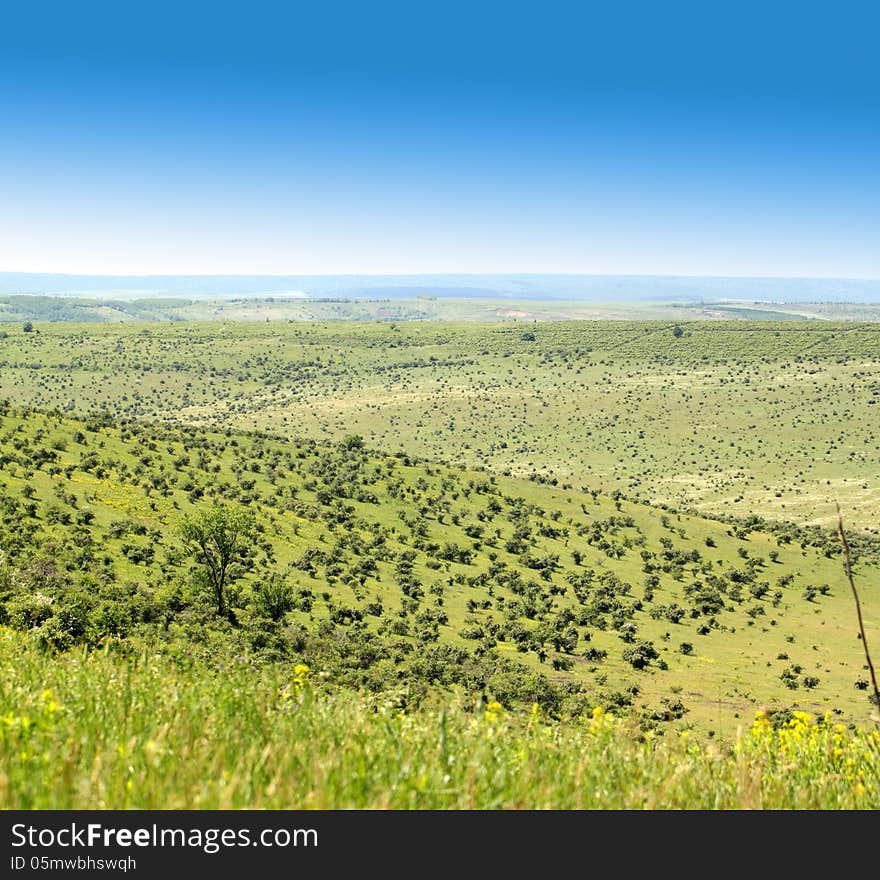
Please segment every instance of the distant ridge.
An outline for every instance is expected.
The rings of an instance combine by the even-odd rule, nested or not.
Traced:
[[[158,275],[154,276],[49,274],[0,272],[0,293],[76,296],[99,298],[134,299],[149,296],[179,296],[213,298],[264,296],[395,298],[430,296],[449,298],[484,298],[489,297],[603,302],[620,301],[689,301],[734,299],[786,303],[823,302],[880,303],[880,279],[823,279],[813,278],[532,274],[318,275],[261,276],[257,275]]]

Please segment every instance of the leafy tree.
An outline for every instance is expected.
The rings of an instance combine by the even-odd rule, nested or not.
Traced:
[[[218,616],[228,616],[226,597],[227,586],[233,578],[234,570],[230,568],[255,532],[255,522],[253,514],[244,508],[232,508],[218,503],[209,508],[198,512],[192,516],[186,516],[180,528],[180,533],[187,551],[193,554],[197,563],[201,565],[217,607]]]

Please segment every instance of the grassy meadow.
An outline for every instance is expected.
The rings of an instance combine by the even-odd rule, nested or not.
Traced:
[[[113,323],[174,321],[295,322],[385,322],[416,321],[475,322],[639,320],[681,321],[729,320],[808,320],[860,322],[876,321],[880,315],[880,307],[876,303],[815,301],[796,303],[751,300],[703,300],[666,302],[656,299],[642,301],[622,300],[608,293],[607,301],[470,295],[431,294],[383,296],[380,288],[371,296],[347,296],[291,294],[211,297],[203,294],[191,298],[156,292],[107,291],[101,296],[0,294],[0,323],[88,322]]]
[[[880,735],[799,713],[775,728],[764,714],[744,724],[729,750],[692,739],[685,733],[655,739],[599,708],[567,723],[547,718],[536,705],[530,711],[509,712],[496,703],[479,706],[460,694],[413,712],[402,712],[392,699],[312,686],[306,667],[254,669],[243,663],[220,670],[195,669],[184,674],[158,657],[143,656],[125,663],[104,652],[72,652],[59,659],[48,658],[19,637],[0,631],[0,694],[10,709],[0,719],[0,808],[51,809],[875,809],[880,807]]]
[[[839,499],[853,546],[869,644],[878,644],[880,542],[877,537],[880,379],[880,326],[803,322],[234,323],[8,325],[0,339],[0,574],[0,805],[7,807],[875,807],[880,793],[866,666],[833,522]],[[208,589],[206,557],[186,539],[186,525],[217,509],[248,512],[250,526],[231,558],[221,609]]]
[[[391,323],[184,323],[108,325],[42,324],[29,334],[14,324],[0,343],[0,394],[17,403],[78,413],[102,406],[126,416],[335,439],[355,431],[373,448],[522,476],[537,473],[601,491],[708,513],[755,514],[798,523],[833,524],[835,500],[840,502],[850,527],[875,531],[880,505],[880,430],[876,416],[880,400],[880,325],[855,323],[710,321],[700,323],[593,321],[495,324],[433,322]]]

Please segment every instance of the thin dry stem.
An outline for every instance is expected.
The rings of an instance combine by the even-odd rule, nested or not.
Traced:
[[[873,664],[867,643],[858,593],[854,581],[852,573],[850,548],[844,530],[841,509],[837,503],[838,523],[838,531],[843,545],[845,560],[845,570],[854,598],[860,634],[874,692],[875,704],[880,712],[880,694]]]

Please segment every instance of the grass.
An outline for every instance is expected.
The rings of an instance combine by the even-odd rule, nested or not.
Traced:
[[[511,713],[493,703],[482,709],[461,696],[408,713],[395,708],[392,694],[380,697],[310,686],[305,670],[239,667],[194,669],[184,674],[156,656],[125,662],[105,653],[75,652],[57,660],[36,652],[20,636],[0,627],[0,808],[5,809],[300,809],[569,809],[574,808],[839,809],[880,807],[880,737],[800,714],[777,730],[763,717],[747,723],[729,750],[693,741],[686,735],[641,738],[627,724],[599,711],[572,723],[551,722],[536,712]]]

